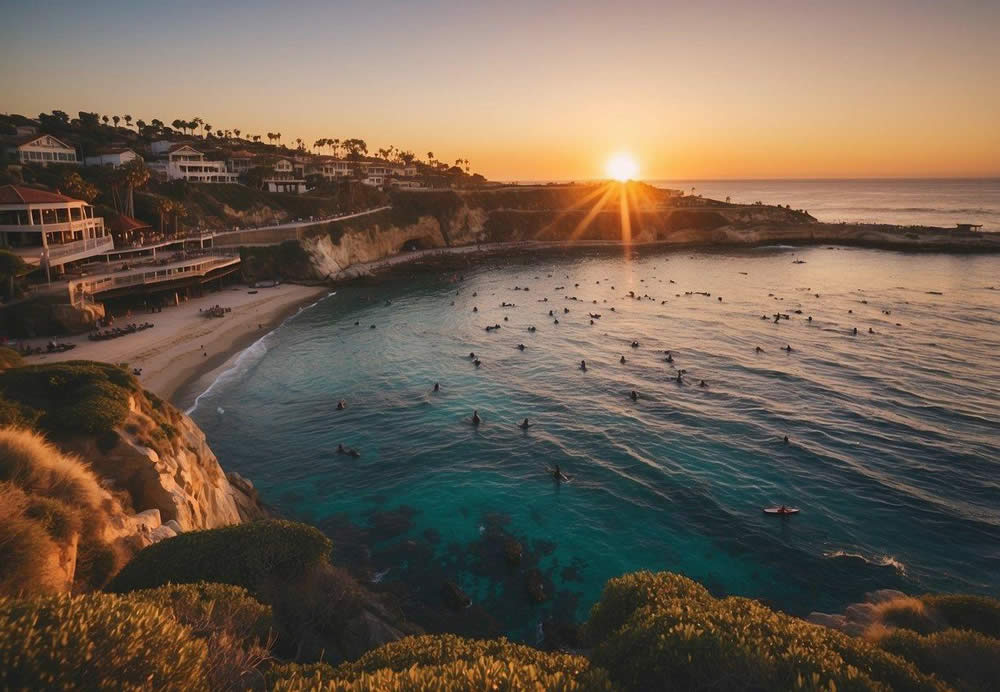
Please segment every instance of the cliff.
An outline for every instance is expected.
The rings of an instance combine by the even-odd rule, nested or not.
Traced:
[[[235,474],[226,475],[206,443],[205,436],[187,416],[139,386],[134,377],[115,365],[77,361],[49,365],[14,367],[0,372],[0,427],[4,453],[0,455],[0,477],[23,502],[25,510],[16,517],[25,521],[38,517],[40,504],[63,519],[41,522],[48,532],[43,545],[49,560],[47,590],[59,591],[99,586],[137,551],[152,543],[191,530],[215,528],[261,518],[267,514],[251,484]],[[88,559],[98,555],[103,565],[83,575],[76,574],[81,543],[86,543]],[[87,492],[63,494],[61,488],[68,479]]]
[[[277,245],[244,249],[248,270],[257,276],[274,276],[302,280],[351,278],[367,271],[364,265],[408,251],[450,248],[485,243],[501,247],[505,244],[593,245],[623,243],[674,246],[756,246],[770,244],[839,244],[893,249],[962,252],[1000,252],[1000,234],[960,233],[949,229],[865,224],[834,224],[820,222],[802,210],[760,204],[740,205],[692,197],[678,197],[644,184],[632,183],[625,186],[605,185],[548,186],[487,190],[395,191],[389,209],[351,219],[313,226],[294,240]]]

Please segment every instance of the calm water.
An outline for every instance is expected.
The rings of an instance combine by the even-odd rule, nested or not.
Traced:
[[[681,571],[716,591],[753,596],[796,614],[840,608],[872,588],[1000,592],[1000,258],[907,254],[851,249],[764,249],[742,253],[544,256],[466,270],[463,282],[450,274],[426,273],[343,287],[254,346],[199,402],[194,414],[224,466],[248,476],[281,512],[317,523],[334,537],[338,557],[380,577],[382,588],[408,587],[413,600],[438,606],[441,580],[454,578],[509,634],[533,642],[539,622],[550,615],[584,617],[607,578],[641,568]],[[527,603],[523,571],[537,564],[554,598],[540,607]],[[498,548],[506,535],[525,545],[525,568],[506,568]],[[790,519],[765,517],[760,508],[778,503],[798,505],[803,513]],[[559,486],[545,472],[556,462],[573,480]],[[359,460],[335,453],[338,442],[361,450]],[[477,430],[466,421],[475,408],[485,421]],[[525,433],[515,425],[527,415],[535,425]],[[675,366],[687,372],[683,386],[674,382]],[[478,369],[468,360],[470,350],[484,361]],[[780,311],[790,320],[760,319]]]
[[[694,186],[695,192],[709,198],[724,200],[728,195],[733,202],[750,203],[761,201],[767,204],[790,204],[793,209],[805,209],[821,221],[874,222],[905,225],[922,225],[952,227],[957,223],[981,223],[986,231],[1000,232],[1000,178],[987,179],[874,179],[852,180],[705,180],[651,181],[653,185],[680,189],[689,194]]]

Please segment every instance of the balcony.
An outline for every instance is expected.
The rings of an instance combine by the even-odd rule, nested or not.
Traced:
[[[81,300],[86,296],[93,296],[116,289],[134,286],[147,285],[173,281],[190,277],[202,277],[219,268],[239,264],[241,260],[238,254],[219,254],[171,263],[166,265],[142,267],[106,275],[72,281],[68,284],[72,300]]]
[[[41,265],[47,256],[49,265],[58,265],[114,250],[113,238],[108,235],[97,238],[91,238],[59,244],[50,245],[47,250],[40,246],[36,246],[20,248],[7,248],[14,254],[19,255],[27,264]],[[46,227],[55,226],[63,224],[54,224]]]

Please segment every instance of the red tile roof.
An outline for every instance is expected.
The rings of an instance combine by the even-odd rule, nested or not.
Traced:
[[[147,223],[126,215],[117,214],[106,218],[106,223],[113,233],[125,233],[137,230],[151,228],[151,225]]]
[[[28,187],[13,185],[0,186],[0,204],[16,205],[23,204],[37,204],[71,202],[81,201],[64,195]]]

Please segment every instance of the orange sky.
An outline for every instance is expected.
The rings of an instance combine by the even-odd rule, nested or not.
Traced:
[[[5,9],[5,68],[0,74],[0,110],[33,116],[54,108],[169,120],[199,116],[216,127],[259,133],[281,131],[283,140],[362,137],[372,149],[391,144],[442,159],[469,158],[474,169],[498,179],[579,179],[603,176],[605,159],[621,149],[635,153],[644,178],[943,176],[1000,176],[1000,3],[968,1],[799,2],[743,3],[735,0],[695,3],[647,2],[521,2],[482,5],[446,1],[341,3],[307,2],[286,7],[274,2],[148,4],[113,0],[95,3],[24,3]]]

